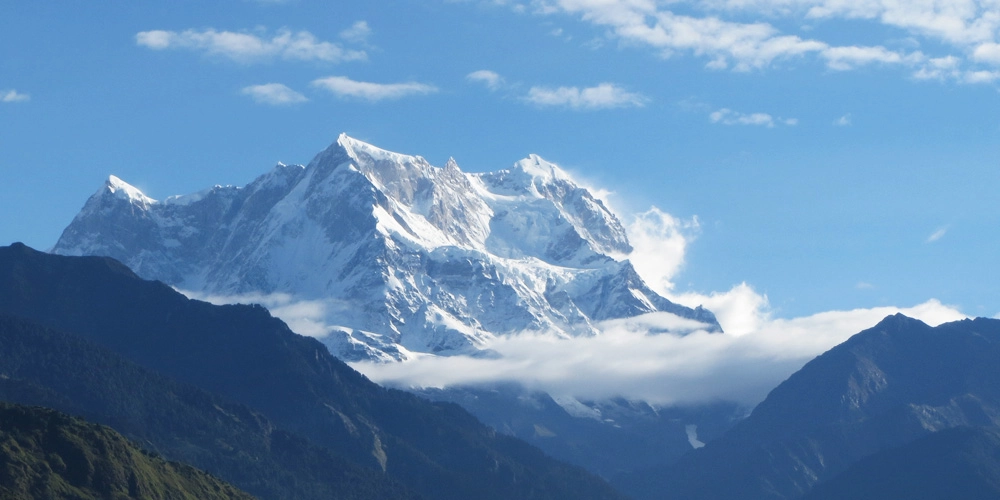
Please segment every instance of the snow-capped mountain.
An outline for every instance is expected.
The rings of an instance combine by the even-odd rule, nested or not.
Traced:
[[[219,186],[194,194],[155,201],[113,175],[87,202],[52,250],[64,255],[105,255],[119,259],[143,277],[161,280],[180,289],[206,295],[253,296],[280,294],[321,309],[328,326],[316,334],[335,354],[346,359],[404,360],[412,351],[445,355],[479,352],[493,336],[526,331],[547,331],[569,336],[597,334],[595,322],[663,311],[704,323],[707,330],[720,330],[714,315],[701,308],[691,309],[673,303],[649,289],[626,258],[631,250],[622,222],[602,202],[558,167],[533,154],[507,169],[489,173],[463,173],[453,159],[437,168],[420,157],[392,153],[343,135],[306,166],[280,164],[245,187]]]

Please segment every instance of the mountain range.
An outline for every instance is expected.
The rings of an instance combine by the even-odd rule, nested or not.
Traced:
[[[462,173],[454,159],[437,168],[420,157],[393,153],[343,135],[306,166],[281,164],[244,187],[217,186],[198,193],[156,201],[115,176],[109,177],[64,231],[52,251],[64,255],[102,255],[118,259],[144,278],[160,280],[187,292],[237,301],[253,301],[277,294],[322,309],[317,324],[298,331],[319,338],[333,354],[345,360],[404,360],[416,353],[481,354],[494,336],[533,331],[569,336],[597,334],[597,322],[663,311],[696,321],[702,329],[722,331],[713,314],[700,307],[693,309],[670,302],[647,286],[627,258],[632,249],[623,224],[607,205],[556,165],[532,154],[508,169],[487,173]]]
[[[1000,490],[1000,320],[978,318],[933,327],[901,315],[892,316],[807,363],[748,414],[725,401],[696,408],[665,408],[629,400],[581,401],[513,385],[410,389],[439,403],[372,384],[342,361],[400,362],[427,355],[495,357],[491,340],[524,332],[542,332],[564,337],[601,335],[601,322],[653,313],[681,317],[671,334],[723,331],[710,311],[676,305],[647,287],[628,259],[632,250],[624,226],[604,202],[555,165],[532,155],[504,171],[463,173],[453,159],[441,168],[343,136],[305,166],[280,164],[245,187],[218,186],[196,194],[154,200],[114,175],[90,198],[56,244],[50,256],[16,245],[0,251],[0,313],[17,316],[6,321],[69,353],[64,334],[95,345],[76,349],[88,361],[114,356],[170,380],[148,384],[156,392],[196,394],[197,405],[143,396],[139,387],[124,383],[111,399],[92,396],[96,383],[75,391],[36,368],[58,362],[1,335],[0,340],[20,349],[0,366],[18,376],[0,379],[3,398],[79,411],[160,449],[212,471],[239,468],[238,452],[227,455],[218,444],[260,454],[258,467],[314,493],[344,487],[373,497],[490,498],[616,498],[620,494],[596,476],[558,462],[507,434],[524,438],[553,455],[607,477],[618,490],[637,499],[950,498],[996,498]],[[167,406],[185,416],[181,429],[212,420],[208,402],[225,416],[241,415],[238,426],[217,419],[212,439],[180,433],[157,421],[148,407]],[[213,306],[187,297],[203,297],[216,302],[279,304],[309,315],[289,327],[258,305]],[[266,480],[257,484],[233,474],[233,484],[274,498],[302,496]],[[113,402],[134,397],[149,403],[142,412],[123,411]],[[309,462],[340,471],[334,481],[308,467]],[[473,412],[486,426],[451,401]]]

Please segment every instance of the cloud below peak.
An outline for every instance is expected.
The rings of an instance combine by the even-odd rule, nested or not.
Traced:
[[[513,382],[557,396],[568,396],[586,400],[620,397],[660,404],[701,403],[726,400],[753,406],[764,398],[767,393],[808,361],[860,331],[871,327],[886,316],[900,312],[933,325],[965,318],[955,310],[932,300],[914,307],[901,309],[892,307],[827,312],[801,318],[763,321],[752,331],[742,335],[714,334],[698,331],[684,335],[647,332],[678,327],[680,320],[667,313],[656,313],[627,322],[621,321],[601,323],[602,333],[596,336],[565,339],[543,334],[526,334],[494,339],[489,346],[498,356],[490,359],[425,355],[398,364],[352,363],[353,367],[378,383],[408,387],[474,386]]]

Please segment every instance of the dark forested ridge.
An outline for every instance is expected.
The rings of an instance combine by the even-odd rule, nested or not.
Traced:
[[[163,500],[173,499],[208,500],[224,499],[249,500],[253,497],[214,477],[190,466],[164,460],[141,450],[110,428],[86,422],[50,409],[0,403],[0,499],[22,499],[113,500],[136,499]]]
[[[864,458],[917,441],[930,433],[965,426],[996,430],[1000,424],[1000,320],[982,318],[948,323],[933,328],[919,321],[896,314],[814,359],[771,392],[747,419],[702,449],[695,450],[673,465],[617,478],[616,485],[637,498],[664,499],[777,499],[802,497],[818,484],[834,479]],[[986,461],[982,464],[986,470],[996,466]]]
[[[333,356],[316,340],[296,335],[260,306],[216,306],[188,299],[162,283],[141,280],[123,265],[109,258],[53,256],[17,244],[0,249],[0,312],[28,318],[52,328],[80,335],[148,368],[251,407],[277,425],[368,468],[381,472],[430,498],[616,498],[620,496],[603,481],[579,468],[559,463],[519,440],[499,435],[454,404],[431,403],[410,394],[377,386]]]
[[[261,498],[290,500],[338,498],[349,499],[414,498],[412,494],[380,472],[359,466],[308,443],[305,439],[280,430],[266,417],[240,404],[230,402],[187,384],[181,384],[124,359],[120,355],[75,335],[58,332],[24,319],[0,315],[0,400],[49,407],[84,417],[91,421],[111,426],[129,438],[169,459],[191,464],[216,475]]]

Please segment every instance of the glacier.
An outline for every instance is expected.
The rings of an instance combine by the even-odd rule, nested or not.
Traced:
[[[120,260],[144,278],[159,280],[196,296],[229,298],[279,296],[316,305],[321,322],[312,332],[335,355],[349,361],[398,361],[428,354],[490,356],[489,341],[498,336],[529,332],[553,333],[563,337],[599,335],[601,322],[658,313],[695,321],[706,331],[722,331],[713,313],[701,307],[689,308],[671,302],[648,287],[627,258],[632,249],[622,223],[606,204],[555,164],[533,154],[506,169],[484,173],[464,173],[452,158],[441,168],[420,157],[394,153],[343,135],[305,166],[279,164],[246,186],[217,186],[192,194],[154,200],[112,174],[63,232],[52,252],[66,255],[104,255]]]

